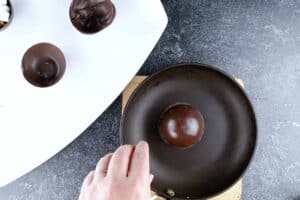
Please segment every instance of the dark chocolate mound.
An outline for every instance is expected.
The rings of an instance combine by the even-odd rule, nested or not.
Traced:
[[[35,86],[42,87],[46,87],[51,86],[58,82],[62,77],[65,71],[66,63],[64,55],[61,50],[57,47],[51,44],[47,43],[40,43],[33,46],[27,50],[23,57],[22,62],[22,66],[23,74],[27,81]]]
[[[162,115],[160,120],[159,129],[162,138],[165,142],[178,148],[185,148],[190,147],[198,142],[202,137],[204,133],[204,121],[203,117],[199,111],[191,105],[185,104],[176,104],[169,107]]]
[[[70,7],[70,18],[72,23],[80,32],[89,34],[96,33],[100,31],[105,28],[111,24],[115,17],[116,12],[115,7],[111,1],[109,0],[73,0],[73,1]]]

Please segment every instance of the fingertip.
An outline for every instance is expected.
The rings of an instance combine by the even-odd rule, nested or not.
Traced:
[[[94,176],[95,170],[91,171],[90,171],[86,177],[85,176],[84,183],[82,184],[87,185],[88,185],[92,183]]]
[[[114,154],[112,153],[107,153],[107,154],[100,158],[97,164],[98,165],[104,160],[112,156]]]
[[[109,153],[108,153],[104,156],[108,156],[109,157],[113,155],[113,153],[111,152]]]
[[[147,142],[145,141],[141,141],[136,145],[136,149],[138,150],[147,151],[149,150],[149,146]]]
[[[93,176],[95,172],[95,170],[93,170],[88,173],[87,178],[93,177]]]
[[[122,151],[120,152],[125,151],[132,150],[133,149],[133,145],[127,144],[123,145],[122,145],[115,151],[114,155],[116,152],[119,152]]]
[[[96,168],[100,166],[102,163],[103,165],[103,161],[105,161],[110,160],[113,154],[114,153],[108,153],[101,158],[99,160],[96,166]]]
[[[144,140],[141,141],[137,144],[143,146],[148,146],[148,143]]]
[[[94,180],[97,182],[101,180],[101,179],[105,177],[109,167],[111,158],[112,158],[113,153],[109,153],[107,154],[100,159],[97,164],[96,167],[94,174],[95,174]]]

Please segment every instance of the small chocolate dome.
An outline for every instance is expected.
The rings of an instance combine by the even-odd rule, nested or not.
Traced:
[[[62,77],[65,71],[66,63],[64,55],[61,50],[57,47],[51,44],[47,43],[40,43],[33,46],[27,50],[23,57],[22,62],[22,66],[23,74],[27,81],[36,86],[41,87],[46,87],[51,86],[58,82]]]
[[[186,148],[190,147],[198,142],[202,137],[204,133],[204,120],[202,115],[197,109],[192,106],[188,104],[176,104],[167,108],[165,112],[162,114],[159,125],[159,131],[163,140],[167,143],[174,146],[178,148]]]
[[[115,7],[111,1],[109,0],[73,0],[73,1],[70,7],[70,16],[72,24],[77,28],[80,32],[89,34],[98,32],[111,24],[115,17],[116,12]]]

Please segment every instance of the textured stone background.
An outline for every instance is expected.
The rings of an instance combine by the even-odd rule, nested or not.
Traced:
[[[151,74],[171,64],[186,62],[199,62],[216,66],[235,77],[243,78],[247,91],[256,111],[259,129],[258,146],[253,160],[244,177],[243,188],[243,199],[248,200],[260,199],[275,200],[283,199],[300,200],[300,194],[300,34],[300,0],[181,0],[162,0],[169,17],[169,25],[153,52],[138,74]],[[106,153],[112,151],[119,145],[118,134],[121,106],[119,97],[103,115],[98,118],[87,130],[61,152],[41,166],[8,186],[0,189],[0,200],[31,200],[35,199],[48,200],[68,200],[77,198],[79,190],[83,177],[94,167],[97,160]]]

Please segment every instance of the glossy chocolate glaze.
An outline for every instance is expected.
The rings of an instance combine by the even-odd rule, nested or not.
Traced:
[[[166,109],[166,111],[162,114],[159,125],[159,130],[162,138],[165,142],[178,148],[187,148],[192,146],[198,142],[202,137],[204,133],[204,121],[203,117],[199,111],[191,105],[185,104],[175,104]]]
[[[70,7],[70,16],[72,24],[77,28],[80,32],[89,34],[98,32],[111,24],[115,17],[116,12],[115,7],[111,1],[109,0],[73,0],[73,1]]]
[[[66,63],[64,55],[61,50],[57,47],[51,44],[47,43],[40,43],[33,46],[27,50],[23,57],[22,62],[22,66],[23,74],[27,81],[36,86],[41,87],[46,87],[51,86],[58,82],[62,77],[65,71]]]

